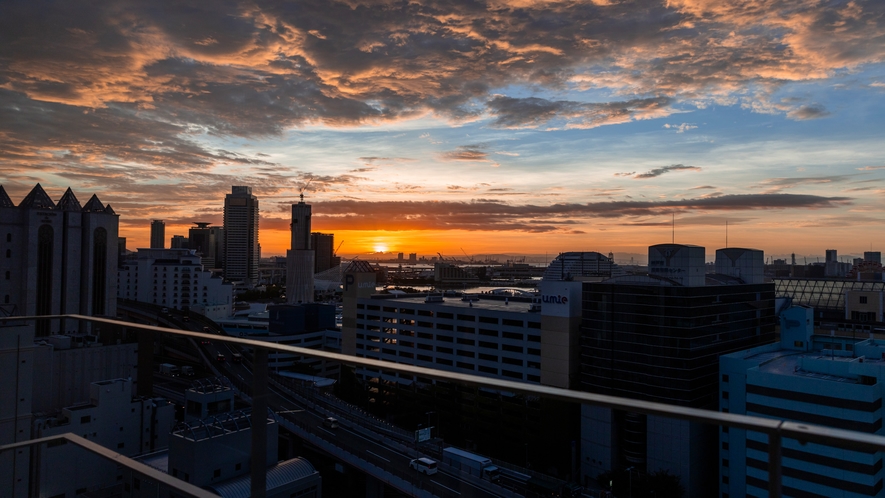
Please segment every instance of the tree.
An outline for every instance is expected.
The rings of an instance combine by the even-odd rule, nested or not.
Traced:
[[[671,475],[668,470],[660,469],[648,475],[648,486],[649,490],[653,491],[656,498],[682,498],[685,493],[685,489],[681,482],[680,476]]]
[[[681,483],[680,476],[670,474],[668,470],[660,469],[650,474],[636,470],[617,469],[617,470],[604,472],[597,477],[597,482],[603,489],[610,490],[615,497],[622,498],[670,498],[684,498],[685,490]]]

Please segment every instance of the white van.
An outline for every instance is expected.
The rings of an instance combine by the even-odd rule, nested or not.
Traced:
[[[431,475],[438,472],[437,462],[431,459],[424,457],[416,459],[412,459],[410,462],[410,468],[414,469],[427,475]]]

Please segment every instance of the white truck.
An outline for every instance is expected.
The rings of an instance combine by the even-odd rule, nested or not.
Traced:
[[[450,447],[443,450],[443,462],[452,467],[477,477],[482,478],[494,483],[498,481],[500,477],[500,471],[489,458],[474,454],[457,448]]]
[[[179,369],[176,365],[167,363],[159,364],[159,373],[164,375],[168,375],[176,378],[179,374]]]

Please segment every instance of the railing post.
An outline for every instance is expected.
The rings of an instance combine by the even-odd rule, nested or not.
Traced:
[[[255,348],[253,358],[253,381],[251,425],[252,434],[251,469],[251,497],[256,498],[264,498],[266,494],[267,448],[268,375],[268,350],[261,348]]]
[[[781,465],[781,442],[780,425],[777,430],[768,434],[768,463],[769,485],[769,498],[781,498],[781,482],[782,478]]]

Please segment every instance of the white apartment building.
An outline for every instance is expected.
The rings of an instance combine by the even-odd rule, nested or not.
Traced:
[[[196,255],[194,250],[186,249],[149,249],[139,248],[135,261],[126,261],[117,271],[117,297],[123,298],[179,310],[188,309],[198,312],[212,319],[224,318],[231,315],[233,296],[233,286],[203,268],[200,257]]]
[[[531,302],[519,302],[502,299],[447,297],[438,295],[386,298],[379,296],[359,300],[356,305],[356,356],[439,369],[535,383],[541,383],[541,313],[530,311]],[[385,380],[398,381],[392,374],[384,373]],[[407,378],[406,382],[411,382],[411,376],[400,374]]]

